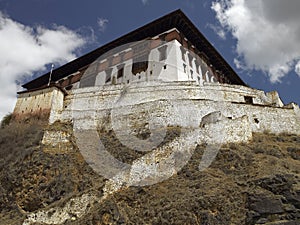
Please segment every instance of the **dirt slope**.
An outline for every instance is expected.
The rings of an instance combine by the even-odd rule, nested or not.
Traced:
[[[65,224],[208,224],[261,224],[284,225],[300,224],[300,136],[287,134],[278,135],[266,134],[254,134],[253,142],[245,144],[230,144],[222,146],[217,157],[210,167],[202,172],[197,169],[205,146],[198,146],[191,160],[178,174],[163,182],[150,186],[125,188],[109,196],[102,201],[95,201],[87,207],[86,214],[79,218],[75,216],[65,221]],[[77,148],[73,136],[69,137],[72,145],[64,146],[64,150],[47,148],[40,143],[44,129],[63,130],[72,133],[72,128],[70,124],[56,124],[51,127],[46,127],[42,123],[32,121],[24,124],[12,124],[0,130],[0,224],[22,224],[28,214],[42,209],[50,209],[56,207],[62,207],[73,197],[80,196],[85,193],[94,193],[101,199],[106,179],[95,173],[84,160]],[[106,134],[103,130],[103,138],[107,146],[114,146],[110,149],[114,155],[120,152],[120,157],[129,150],[119,143],[111,132]],[[178,128],[170,129],[167,138],[172,138],[178,134]],[[128,161],[139,156],[131,152]]]

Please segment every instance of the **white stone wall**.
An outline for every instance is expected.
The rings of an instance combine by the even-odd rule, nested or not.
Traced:
[[[64,94],[62,91],[55,87],[51,87],[40,90],[19,94],[16,105],[14,109],[14,113],[13,113],[16,117],[21,119],[30,116],[34,115],[39,116],[43,116],[45,115],[50,116],[50,124],[59,118],[56,117],[59,116],[63,110]]]
[[[96,77],[95,86],[111,85],[113,80],[115,79],[117,84],[126,83],[149,81],[153,80],[172,81],[187,81],[192,80],[196,81],[199,85],[203,85],[203,82],[210,82],[214,83],[217,82],[211,75],[209,76],[203,66],[198,65],[198,69],[195,62],[195,57],[192,62],[192,66],[190,65],[188,55],[190,53],[187,49],[184,55],[184,61],[182,58],[181,48],[180,50],[181,44],[177,40],[173,40],[157,47],[151,50],[149,54],[148,61],[148,66],[147,70],[136,74],[137,75],[132,74],[132,66],[134,60],[130,59],[123,61],[116,65],[110,67],[112,70],[111,77],[111,81],[107,83],[105,82],[106,76],[106,71],[100,71]],[[166,51],[166,58],[160,61],[160,53],[158,49],[163,46],[167,46]],[[124,64],[124,75],[117,79],[118,67],[120,64]],[[202,59],[201,61],[202,65],[208,66]],[[125,52],[130,51],[130,47],[128,49],[121,52]],[[107,59],[100,61],[103,62],[107,60]],[[183,65],[186,65],[185,69]],[[87,75],[83,75],[84,78]],[[201,73],[204,71],[204,74]]]
[[[71,120],[76,121],[77,125],[87,128],[99,122],[108,110],[113,109],[116,118],[120,120],[116,113],[131,112],[135,120],[140,114],[145,121],[149,112],[153,113],[152,118],[159,118],[166,124],[170,125],[195,126],[199,126],[202,117],[213,111],[221,111],[224,116],[233,119],[247,116],[252,131],[257,132],[269,131],[275,133],[287,132],[300,134],[300,128],[299,117],[296,113],[298,106],[288,107],[280,107],[272,106],[272,100],[268,99],[264,92],[246,87],[222,84],[211,84],[206,83],[201,87],[192,82],[148,82],[147,85],[140,83],[133,84],[129,86],[120,85],[85,88],[74,90],[66,97],[65,106],[64,110],[60,116],[61,120]],[[246,104],[244,96],[253,96],[253,104]]]
[[[62,113],[64,102],[64,93],[58,89],[54,89],[52,93],[52,104],[50,112],[49,121],[50,123],[54,123],[55,121],[60,119],[59,115]]]
[[[51,88],[28,93],[21,94],[18,99],[14,112],[14,114],[19,116],[33,113],[37,114],[46,110],[49,114],[49,122],[52,123],[57,120],[68,121],[74,121],[76,126],[87,128],[95,126],[95,123],[100,123],[107,111],[113,109],[114,118],[121,120],[117,113],[125,113],[127,111],[133,114],[131,120],[138,120],[139,115],[143,115],[141,120],[150,120],[154,118],[159,118],[162,123],[169,125],[177,125],[185,127],[198,127],[203,116],[215,111],[219,111],[226,117],[234,119],[247,116],[252,132],[258,132],[269,131],[275,133],[287,132],[300,134],[300,130],[299,107],[295,104],[279,107],[280,100],[277,93],[266,94],[262,91],[242,86],[211,83],[204,83],[204,86],[200,86],[191,81],[181,82],[162,82],[152,81],[145,83],[146,82],[133,83],[129,85],[119,84],[76,89],[69,92],[69,95],[65,96],[61,91],[56,88]],[[253,104],[246,104],[244,96],[253,97]],[[126,115],[124,118],[131,118]]]

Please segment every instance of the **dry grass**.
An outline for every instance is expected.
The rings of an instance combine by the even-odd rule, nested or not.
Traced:
[[[44,121],[34,120],[30,120],[25,123],[13,122],[6,126],[0,129],[0,165],[9,161],[13,159],[18,160],[22,159],[32,152],[34,148],[38,147],[42,138],[44,125]]]
[[[222,146],[216,158],[208,169],[199,171],[198,167],[206,145],[199,145],[188,163],[177,174],[162,182],[151,186],[141,187],[132,187],[120,191],[108,197],[105,201],[97,203],[87,215],[75,221],[67,221],[66,224],[172,224],[255,224],[259,218],[249,216],[250,208],[248,201],[249,196],[260,194],[277,198],[279,194],[282,199],[290,197],[285,193],[296,193],[299,183],[300,163],[299,159],[300,149],[300,136],[288,134],[254,133],[252,142],[245,144],[228,144]],[[0,130],[0,192],[0,216],[5,215],[0,220],[0,224],[18,224],[22,216],[17,204],[24,210],[31,211],[45,207],[62,206],[68,198],[92,190],[102,191],[104,179],[95,174],[89,166],[83,161],[79,151],[75,146],[64,154],[48,154],[41,150],[40,140],[45,126],[37,121],[33,121],[25,123],[13,123]],[[113,131],[99,130],[102,141],[106,147],[116,158],[129,163],[141,155],[121,145]],[[163,144],[167,143],[180,135],[180,127],[169,127]],[[50,130],[62,130],[68,132],[72,132],[71,124],[56,123],[46,128]],[[284,219],[294,216],[292,212],[286,211],[280,215],[274,214],[267,215],[270,221],[279,216]],[[291,207],[292,202],[284,202],[286,207]],[[140,137],[148,137],[146,133]]]

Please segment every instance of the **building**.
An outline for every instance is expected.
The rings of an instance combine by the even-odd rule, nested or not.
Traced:
[[[252,131],[259,131],[268,130],[276,132],[293,132],[300,133],[300,128],[297,124],[299,108],[296,104],[284,105],[276,92],[267,93],[248,87],[223,58],[181,10],[177,10],[131,32],[97,49],[66,64],[23,85],[26,90],[18,93],[18,98],[14,112],[14,118],[19,119],[35,116],[48,118],[50,123],[59,120],[72,120],[77,119],[82,121],[98,112],[114,107],[125,87],[133,92],[128,93],[133,102],[128,101],[128,105],[146,104],[151,102],[164,100],[173,101],[181,100],[188,101],[197,100],[198,114],[199,119],[213,111],[219,110],[228,118],[234,119],[246,115]],[[101,112],[96,121],[101,121]],[[274,121],[282,121],[276,125]]]

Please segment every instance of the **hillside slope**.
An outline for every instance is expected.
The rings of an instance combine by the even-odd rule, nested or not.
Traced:
[[[0,130],[0,224],[22,224],[31,212],[38,212],[42,210],[47,213],[36,220],[37,224],[49,223],[51,216],[64,224],[211,224],[258,224],[289,225],[300,224],[300,136],[285,134],[277,135],[265,133],[261,134],[254,134],[251,143],[243,144],[231,144],[223,145],[219,152],[217,157],[209,168],[203,171],[197,169],[205,147],[199,145],[188,164],[174,176],[160,183],[149,186],[124,188],[115,193],[103,198],[103,189],[106,179],[95,173],[84,160],[77,147],[70,124],[61,124],[57,123],[48,127],[37,121],[33,121],[23,124],[12,124]],[[131,152],[119,143],[111,132],[102,131],[102,137],[112,153],[124,161],[139,157],[137,153]],[[63,146],[47,146],[40,144],[45,129],[55,131],[63,131],[70,134],[68,138],[70,142]],[[167,138],[171,139],[178,134],[178,128],[169,129]],[[64,219],[58,220],[62,214]]]

